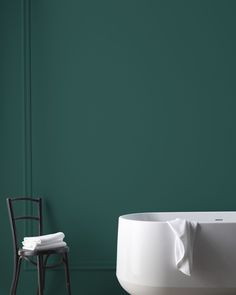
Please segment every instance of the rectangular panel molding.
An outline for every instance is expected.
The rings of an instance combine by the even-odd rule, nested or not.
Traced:
[[[32,99],[33,101],[32,92],[32,65],[31,61],[32,55],[32,39],[31,41],[32,33],[32,18],[31,20],[32,5],[31,0],[21,0],[22,12],[22,65],[22,82],[24,117],[24,165],[23,169],[24,183],[24,190],[25,196],[35,196],[32,180],[34,176],[33,173],[33,168],[32,157],[33,153],[32,134]],[[115,271],[115,263],[110,261],[88,261],[83,262],[79,265],[72,265],[73,258],[71,256],[71,269],[75,271],[88,270],[106,270]],[[31,231],[32,227],[25,223],[25,235],[28,235]],[[27,214],[32,214],[32,208],[28,207],[26,203],[25,212]],[[35,269],[30,266],[25,264],[25,269],[30,271]]]

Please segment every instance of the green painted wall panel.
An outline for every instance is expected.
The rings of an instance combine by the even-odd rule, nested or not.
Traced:
[[[11,281],[12,259],[12,245],[10,228],[8,218],[5,197],[11,195],[23,194],[24,188],[24,144],[23,111],[22,84],[21,69],[21,23],[20,2],[13,0],[2,0],[0,3],[0,203],[0,233],[1,237],[0,250],[1,256],[0,271],[1,275],[0,282],[0,294],[5,295],[9,294],[9,285]]]
[[[235,131],[235,68],[236,64],[235,13],[236,6],[234,1],[79,1],[31,0],[31,76],[32,180],[33,195],[43,195],[45,199],[45,232],[64,230],[71,248],[72,281],[75,292],[82,294],[122,294],[114,273],[116,246],[117,219],[120,214],[137,211],[236,210],[235,193],[235,150],[236,144]],[[22,107],[19,103],[15,109],[17,116],[13,119],[14,140],[22,141],[22,131],[18,132],[23,120]],[[21,149],[16,147],[12,150],[4,150],[1,154],[3,158],[15,156],[12,161],[20,170],[24,168]],[[61,285],[53,286],[59,272],[51,272],[49,276],[49,293],[64,294]],[[19,52],[22,45],[18,44],[18,49],[12,54],[19,64],[21,59]],[[21,183],[22,177],[21,173],[12,175],[14,182]],[[16,186],[16,190],[7,187],[3,194],[22,191]],[[12,85],[21,86],[20,77],[15,77]],[[12,96],[13,102],[19,102],[16,92]],[[16,6],[16,16],[20,18],[20,7]],[[27,271],[24,276],[34,275],[31,271]],[[7,137],[7,130],[5,126],[2,133]],[[9,120],[9,111],[3,114]],[[5,169],[9,169],[8,163],[4,162]],[[19,25],[13,29],[20,32]],[[12,82],[9,76],[7,82]]]

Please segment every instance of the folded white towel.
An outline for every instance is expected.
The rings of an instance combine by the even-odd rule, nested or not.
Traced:
[[[51,243],[42,245],[41,243],[41,245],[39,244],[35,246],[36,245],[27,245],[23,246],[23,249],[26,250],[47,250],[63,247],[68,245],[65,242],[61,241],[59,242]]]
[[[25,246],[29,248],[34,248],[38,246],[51,245],[49,244],[63,242],[63,239],[59,238],[61,239],[56,239],[52,241],[46,241],[42,243],[38,243],[33,241],[24,241],[22,242],[23,246]]]
[[[175,236],[175,259],[176,265],[179,270],[186,275],[191,276],[191,274],[193,263],[193,252],[195,237],[197,226],[197,222],[188,221],[181,219],[177,218],[177,219],[169,221],[167,221],[168,224],[172,230]]]
[[[62,241],[63,240],[65,236],[64,233],[60,232],[57,232],[57,233],[45,235],[40,236],[26,237],[24,238],[24,242],[31,243],[43,244],[47,244],[51,242],[54,242],[60,240]]]

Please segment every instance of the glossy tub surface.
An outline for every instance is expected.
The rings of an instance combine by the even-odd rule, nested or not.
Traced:
[[[153,213],[137,213],[120,216],[119,218],[117,252],[117,264],[116,275],[121,285],[129,294],[136,295],[236,295],[236,212],[185,212],[157,213]],[[198,222],[198,226],[194,248],[193,266],[192,275],[188,277],[176,269],[174,254],[174,236],[166,221],[175,219],[176,218],[181,218]]]

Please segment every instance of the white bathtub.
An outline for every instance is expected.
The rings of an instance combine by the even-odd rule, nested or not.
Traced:
[[[119,217],[117,255],[117,264],[116,275],[121,285],[129,294],[136,295],[236,295],[236,212],[173,212],[169,213],[140,213],[130,214]],[[192,276],[188,277],[176,269],[174,254],[174,237],[173,233],[165,221],[174,219],[181,218],[198,222],[199,224],[196,236],[194,251]]]

